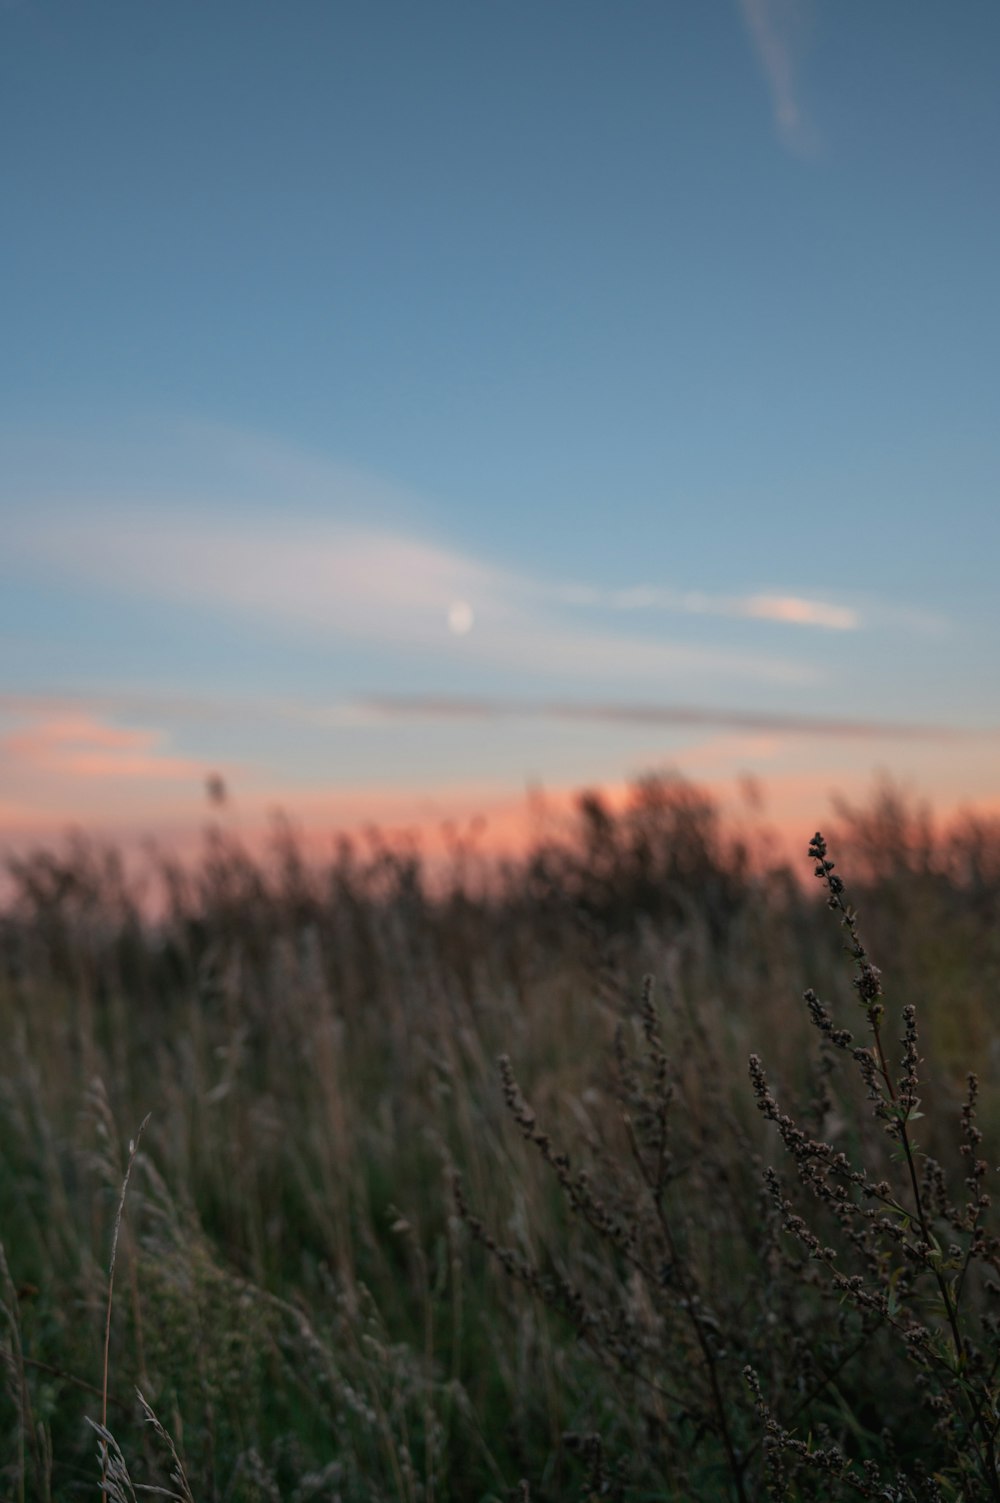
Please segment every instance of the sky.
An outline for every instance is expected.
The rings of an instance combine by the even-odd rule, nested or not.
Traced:
[[[206,822],[206,777],[225,780],[228,820],[250,833],[278,807],[313,832],[377,821],[397,827],[484,814],[499,838],[530,803],[673,768],[809,837],[838,789],[856,798],[887,773],[944,812],[965,804],[1000,812],[1000,518],[998,429],[1000,12],[990,0],[954,8],[913,0],[858,7],[795,0],[297,1],[0,1],[0,297],[0,850],[58,838],[70,826],[126,841],[147,833],[182,842]]]

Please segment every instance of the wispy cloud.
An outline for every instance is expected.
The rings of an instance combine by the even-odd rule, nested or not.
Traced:
[[[616,590],[603,590],[584,585],[548,586],[548,594],[570,605],[592,606],[625,612],[660,611],[669,613],[755,620],[767,620],[789,625],[813,627],[839,631],[854,631],[862,626],[862,615],[852,607],[790,594],[756,594],[745,596],[718,596],[697,592],[682,592],[663,587],[644,584]]]
[[[807,151],[814,143],[814,133],[804,113],[799,96],[798,70],[807,18],[805,0],[739,0],[739,5],[770,95],[774,123],[782,142],[790,149],[799,153]]]
[[[463,696],[379,696],[360,702],[360,707],[388,718],[414,719],[425,718],[492,719],[527,716],[566,720],[597,721],[620,724],[686,728],[694,727],[866,740],[925,738],[935,740],[953,740],[977,734],[944,727],[900,722],[800,715],[665,704],[625,704],[588,701],[532,701],[492,699]]]
[[[649,588],[612,592],[561,585],[497,567],[439,543],[385,529],[250,516],[232,520],[196,516],[182,510],[142,512],[133,508],[22,517],[10,533],[9,548],[31,565],[120,594],[134,593],[217,611],[235,611],[287,627],[395,647],[405,652],[435,650],[445,662],[459,661],[531,675],[614,676],[632,680],[705,674],[794,683],[810,682],[815,676],[808,664],[744,645],[734,648],[672,640],[655,633],[622,632],[595,618],[582,623],[576,606],[608,607],[633,613],[661,611],[778,620],[790,625],[847,628],[858,623],[847,608],[793,596],[752,596],[727,600]]]

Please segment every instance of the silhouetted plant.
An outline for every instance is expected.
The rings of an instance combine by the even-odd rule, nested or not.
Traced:
[[[830,908],[839,916],[855,971],[854,984],[869,1036],[867,1045],[855,1045],[851,1031],[838,1027],[813,991],[805,993],[810,1017],[824,1040],[857,1066],[873,1114],[894,1149],[891,1167],[865,1165],[803,1129],[777,1106],[757,1055],[750,1056],[750,1074],[760,1111],[776,1126],[802,1186],[823,1213],[819,1226],[800,1215],[775,1171],[768,1170],[768,1187],[786,1232],[795,1237],[841,1298],[895,1339],[899,1365],[913,1374],[912,1389],[933,1433],[933,1475],[905,1468],[886,1481],[874,1463],[856,1472],[838,1447],[812,1449],[774,1419],[752,1367],[747,1372],[772,1449],[840,1480],[863,1497],[933,1498],[1000,1497],[996,1443],[1000,1424],[1000,1344],[997,1319],[988,1306],[1000,1293],[1000,1240],[985,1228],[991,1199],[984,1186],[989,1164],[979,1155],[982,1134],[976,1123],[978,1078],[970,1072],[958,1129],[966,1176],[957,1197],[940,1162],[919,1149],[915,1125],[921,1118],[916,1008],[909,1002],[899,1010],[899,1059],[891,1059],[882,980],[861,939],[857,919],[820,833],[809,846],[817,877],[825,884]],[[788,1475],[776,1471],[776,1496],[788,1496]],[[837,1229],[830,1246],[821,1232],[829,1224]]]
[[[687,1041],[674,1024],[669,1054],[647,976],[638,1013],[642,1048],[633,1057],[619,1028],[615,1046],[618,1141],[590,1139],[591,1168],[576,1168],[539,1122],[520,1091],[507,1055],[499,1060],[503,1097],[512,1119],[553,1177],[571,1214],[601,1251],[596,1258],[579,1238],[565,1262],[539,1261],[497,1238],[471,1210],[459,1175],[453,1185],[460,1217],[507,1273],[568,1322],[598,1365],[617,1377],[623,1408],[642,1418],[647,1446],[654,1445],[664,1496],[826,1498],[854,1495],[910,1503],[1000,1495],[996,1448],[1000,1417],[1000,1326],[989,1305],[1000,1293],[1000,1241],[985,1229],[990,1203],[976,1117],[978,1079],[970,1074],[958,1125],[964,1177],[960,1196],[950,1192],[943,1164],[920,1149],[913,1132],[921,1117],[916,1009],[908,1002],[898,1012],[899,1060],[891,1063],[881,975],[870,958],[822,835],[815,836],[809,853],[844,929],[870,1043],[860,1047],[810,989],[804,999],[820,1048],[815,1094],[796,1118],[780,1109],[756,1053],[749,1060],[757,1107],[773,1126],[814,1209],[802,1215],[773,1164],[762,1167],[766,1200],[748,1224],[748,1169],[761,1170],[750,1139],[719,1102],[704,1116],[686,1113],[677,1050]],[[855,1066],[882,1139],[862,1141],[857,1160],[821,1134],[838,1117],[831,1076],[838,1056]],[[762,1427],[754,1439],[741,1374]],[[914,1405],[927,1416],[922,1436],[911,1419]],[[684,1451],[694,1463],[678,1470],[675,1457]],[[842,1101],[837,1132],[849,1130]],[[878,1432],[866,1435],[877,1405]],[[716,1459],[702,1469],[699,1450]]]

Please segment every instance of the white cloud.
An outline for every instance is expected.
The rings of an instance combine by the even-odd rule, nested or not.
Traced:
[[[458,661],[530,674],[611,675],[632,682],[708,674],[767,681],[804,682],[814,677],[807,665],[749,649],[732,650],[583,625],[566,604],[612,604],[626,611],[651,606],[698,614],[767,615],[765,606],[652,591],[607,593],[569,589],[497,568],[448,547],[387,529],[247,515],[224,519],[160,505],[155,512],[135,507],[25,515],[13,526],[7,540],[13,555],[38,568],[107,590],[169,600],[179,605],[241,613],[291,628],[441,655],[444,662]],[[448,627],[448,614],[455,601],[465,602],[475,618],[475,630],[459,636]],[[835,608],[797,601],[799,609],[777,617],[802,625]]]

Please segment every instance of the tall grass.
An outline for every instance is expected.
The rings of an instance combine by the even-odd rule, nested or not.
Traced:
[[[377,841],[310,866],[286,831],[262,860],[215,831],[196,870],[159,867],[156,922],[116,856],[81,843],[12,864],[15,897],[0,921],[0,1297],[5,1387],[0,1403],[0,1478],[13,1499],[134,1495],[151,1486],[192,1499],[554,1499],[971,1498],[996,1496],[998,1250],[985,1183],[1000,1131],[992,1018],[1000,979],[1000,831],[972,819],[942,834],[890,790],[838,817],[835,873],[818,846],[813,853],[832,912],[788,870],[762,868],[702,794],[677,781],[646,779],[622,814],[587,795],[574,833],[497,872],[457,859],[453,881],[431,880],[418,851]],[[136,1127],[151,1116],[133,1159],[110,1289],[113,1232]],[[861,928],[837,883],[850,872]]]

